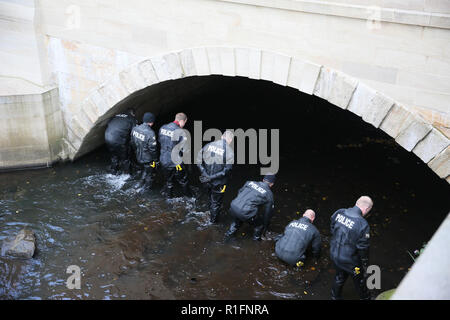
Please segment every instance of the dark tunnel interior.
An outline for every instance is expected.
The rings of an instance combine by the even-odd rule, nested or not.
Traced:
[[[194,121],[202,121],[203,131],[209,128],[228,129],[280,129],[280,166],[274,191],[276,207],[276,213],[272,220],[271,229],[279,234],[291,220],[298,218],[308,207],[316,211],[316,224],[326,240],[329,235],[329,221],[332,214],[339,208],[351,207],[360,195],[370,195],[375,204],[369,219],[372,236],[371,262],[378,264],[385,270],[390,270],[384,278],[385,283],[397,284],[410,265],[411,260],[407,252],[419,248],[427,242],[450,210],[449,187],[446,181],[439,178],[414,154],[403,149],[387,134],[365,122],[355,114],[337,107],[320,98],[302,93],[294,89],[277,85],[267,81],[259,81],[236,77],[211,76],[198,78],[202,82],[201,87],[182,95],[174,104],[161,105],[161,110],[172,110],[158,116],[155,131],[163,124],[173,121],[175,112],[185,112],[189,119],[186,129],[193,133]],[[258,165],[235,165],[229,190],[225,199],[225,209],[245,181],[261,179]],[[191,172],[191,183],[198,185],[198,172],[194,168]],[[139,117],[148,109],[144,106],[137,111]],[[178,80],[178,82],[191,81],[190,79]],[[162,84],[168,86],[171,82]]]

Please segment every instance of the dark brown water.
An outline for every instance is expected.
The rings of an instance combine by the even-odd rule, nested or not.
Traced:
[[[371,195],[375,204],[369,222],[372,228],[370,262],[381,267],[382,291],[396,287],[413,263],[406,250],[413,251],[429,240],[450,209],[448,186],[414,155],[405,151],[388,137],[356,117],[317,99],[264,82],[235,81],[212,78],[210,88],[196,99],[187,99],[183,107],[192,120],[204,120],[203,128],[280,128],[281,142],[281,166],[274,189],[276,211],[270,227],[270,237],[281,233],[287,224],[309,207],[317,212],[316,224],[323,236],[323,253],[317,266],[308,260],[303,270],[293,269],[280,262],[274,254],[274,242],[270,240],[258,242],[251,241],[252,230],[245,225],[236,238],[228,243],[222,241],[231,219],[225,215],[216,226],[209,224],[205,198],[165,200],[160,194],[161,182],[159,177],[153,192],[143,196],[134,189],[134,176],[112,176],[105,171],[109,161],[106,149],[101,148],[74,163],[62,164],[49,169],[0,173],[0,242],[27,226],[36,233],[37,249],[34,259],[26,261],[0,256],[0,299],[328,299],[334,272],[329,260],[329,218],[336,209],[352,206],[359,195]],[[235,166],[225,199],[226,208],[245,180],[258,179],[258,165]],[[71,265],[81,266],[81,290],[66,289],[66,268]],[[344,290],[344,297],[351,299],[357,298],[350,280]],[[192,170],[192,182],[198,193],[203,193]],[[171,119],[159,118],[158,126]]]

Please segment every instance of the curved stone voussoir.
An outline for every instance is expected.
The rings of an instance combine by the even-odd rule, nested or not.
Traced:
[[[123,85],[129,93],[132,93],[147,87],[147,83],[145,78],[142,76],[138,66],[138,64],[134,64],[127,69],[122,71],[119,73],[119,77]]]
[[[290,87],[296,88],[302,92],[312,95],[314,91],[315,86],[317,82],[321,68],[321,65],[316,64],[306,61],[295,58],[292,57],[288,74],[289,74],[287,84]]]
[[[184,77],[192,76],[196,76],[197,74],[195,63],[192,51],[191,49],[185,49],[178,53],[182,68]]]
[[[450,146],[448,146],[448,147],[431,160],[428,164],[429,167],[441,178],[449,178],[450,176]]]
[[[82,104],[81,109],[93,124],[94,123],[98,120],[99,116],[98,111],[96,107],[90,99],[86,99]]]
[[[420,158],[426,163],[427,163],[431,160],[438,154],[442,151],[449,146],[450,142],[449,139],[440,132],[433,128],[424,139],[419,142],[412,151]]]
[[[176,79],[179,79],[183,77],[183,72],[181,64],[177,53],[171,53],[163,56],[154,57],[150,59],[159,81],[159,82]]]
[[[98,91],[101,96],[106,103],[107,108],[103,110],[99,109],[103,113],[107,112],[110,108],[125,98],[130,94],[123,85],[120,79],[118,74],[114,75],[109,81],[100,87]],[[102,108],[104,105],[102,103]]]
[[[414,114],[409,110],[403,106],[395,103],[384,119],[381,124],[380,127],[382,130],[392,137],[395,138],[407,127],[414,121]]]
[[[410,151],[432,130],[432,126],[424,120],[418,115],[413,115],[409,125],[404,128],[395,139],[397,143],[401,145],[405,150]]]
[[[152,85],[159,82],[158,78],[151,61],[147,59],[137,64],[137,66],[140,72],[140,73],[145,80],[145,84],[148,86]]]
[[[335,70],[326,67],[322,67],[314,91],[314,95],[318,96],[343,109],[347,109],[349,103],[358,83],[357,80]]]
[[[356,88],[347,109],[348,110],[362,117],[364,121],[369,123],[378,128],[383,120],[394,104],[393,100],[383,95],[375,90],[370,88],[366,85],[360,82]]]
[[[235,62],[235,70],[237,76],[241,76],[246,77],[253,79],[260,79],[261,75],[261,56],[262,54],[260,50],[248,48],[234,48]]]
[[[272,52],[262,51],[261,62],[261,72],[260,79],[271,81],[280,85],[286,86],[287,84],[291,59],[291,57]]]
[[[198,77],[199,76],[211,75],[209,64],[208,54],[207,53],[206,48],[202,47],[198,47],[200,48],[193,48],[192,51],[193,56]]]

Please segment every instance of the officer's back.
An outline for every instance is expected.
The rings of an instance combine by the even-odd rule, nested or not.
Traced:
[[[180,134],[182,132],[175,132],[182,129],[175,122],[171,122],[162,126],[159,131],[158,139],[159,139],[161,150],[160,156],[160,160],[161,164],[165,167],[175,167],[176,165],[171,158],[172,151],[174,147],[184,139],[182,135],[179,136],[179,138],[173,140],[174,135]]]
[[[300,261],[304,262],[305,257],[305,253],[311,244],[313,256],[317,258],[319,256],[321,244],[321,239],[320,234],[316,227],[312,223],[315,216],[314,211],[308,209],[304,214],[302,218],[293,221],[286,227],[283,235],[276,243],[275,250],[277,257],[289,264],[294,265]]]
[[[107,127],[105,131],[105,142],[112,144],[121,144],[119,145],[125,144],[129,141],[130,137],[130,133],[133,127],[138,123],[130,111],[127,112],[118,114],[109,122]]]
[[[247,181],[244,186],[240,189],[237,197],[232,201],[230,206],[232,210],[236,213],[241,220],[246,220],[257,215],[259,207],[263,205],[270,209],[273,208],[273,194],[268,184],[262,181]]]
[[[197,162],[201,165],[205,172],[209,176],[213,176],[220,175],[211,181],[211,184],[216,185],[222,185],[226,184],[234,161],[234,153],[231,147],[227,143],[225,139],[221,139],[216,141],[211,142],[202,148],[198,155]]]
[[[332,238],[330,244],[330,254],[332,259],[338,267],[349,272],[353,272],[354,266],[361,266],[361,254],[368,250],[369,246],[370,229],[367,221],[363,217],[359,208],[356,205],[355,207],[346,209],[341,209],[335,212],[331,218],[331,230]]]
[[[132,140],[132,144],[136,154],[136,159],[138,163],[142,164],[157,161],[157,146],[155,134],[151,127],[146,123],[134,127],[131,134]]]

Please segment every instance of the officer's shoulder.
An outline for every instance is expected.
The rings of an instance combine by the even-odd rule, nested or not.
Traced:
[[[359,218],[361,225],[362,226],[360,227],[365,228],[370,226],[368,222],[365,218],[361,216],[360,220]]]

